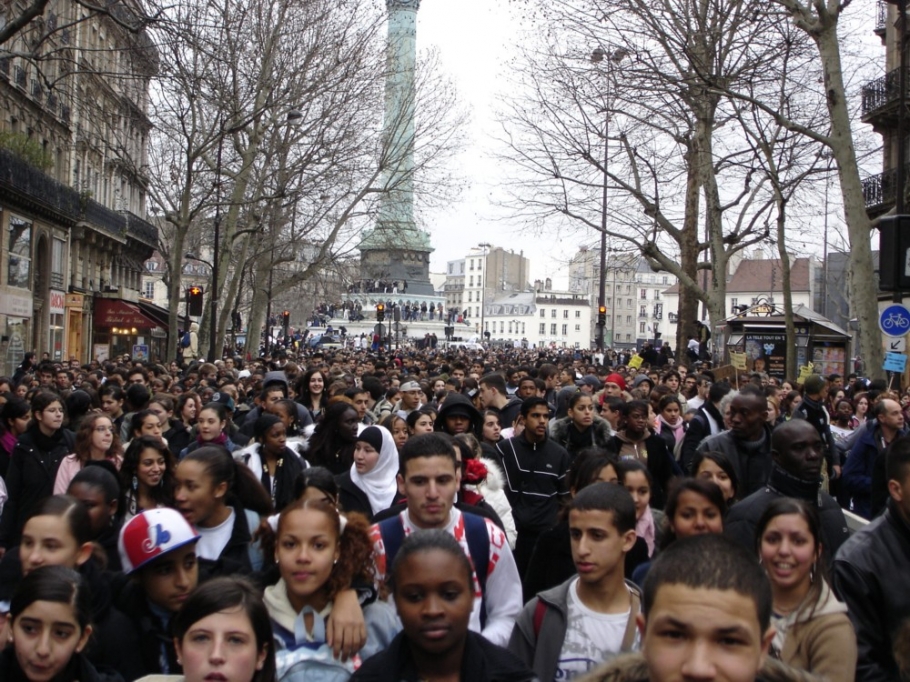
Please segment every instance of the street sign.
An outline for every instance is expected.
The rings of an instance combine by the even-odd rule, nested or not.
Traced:
[[[886,336],[897,337],[905,336],[910,330],[910,311],[903,305],[897,303],[886,308],[880,313],[879,322],[880,329]]]
[[[883,367],[885,371],[900,373],[902,374],[905,371],[907,363],[907,356],[902,354],[889,352],[886,355]]]
[[[886,337],[883,340],[883,346],[886,352],[901,353],[905,353],[907,349],[907,337],[903,336],[898,338]]]

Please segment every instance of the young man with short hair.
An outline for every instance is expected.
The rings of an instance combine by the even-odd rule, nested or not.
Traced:
[[[521,409],[522,399],[516,397],[512,397],[508,394],[505,379],[502,374],[494,373],[483,376],[479,382],[480,398],[484,409],[494,409],[500,411],[500,422],[504,429],[513,424]]]
[[[635,543],[635,507],[631,495],[621,486],[608,483],[597,483],[583,488],[568,506],[572,558],[579,573],[557,587],[542,592],[526,604],[512,634],[508,648],[535,671],[539,680],[569,680],[584,674],[619,653],[636,650],[638,641],[636,620],[640,607],[640,592],[634,585],[624,580],[625,558]]]
[[[373,525],[371,529],[377,583],[381,585],[405,536],[422,529],[442,529],[452,534],[461,545],[474,566],[475,602],[469,627],[495,644],[505,647],[522,606],[521,583],[505,533],[490,520],[470,513],[464,513],[454,505],[461,477],[454,449],[448,437],[434,433],[410,437],[402,448],[398,478],[399,492],[408,499],[406,509],[399,514]]]

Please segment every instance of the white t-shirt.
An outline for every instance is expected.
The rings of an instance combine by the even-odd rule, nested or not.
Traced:
[[[583,604],[577,595],[577,577],[568,588],[568,613],[566,635],[558,661],[555,680],[561,682],[582,676],[601,663],[620,653],[631,610],[618,614],[606,614],[595,612]],[[636,650],[640,647],[637,631],[632,649]]]
[[[208,528],[197,527],[196,529],[200,535],[200,539],[196,547],[196,554],[199,559],[217,560],[227,545],[233,532],[233,527],[235,519],[235,510],[231,508],[229,516],[226,521],[216,527]]]

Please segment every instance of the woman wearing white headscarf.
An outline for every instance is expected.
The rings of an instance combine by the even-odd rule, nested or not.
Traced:
[[[358,434],[353,457],[354,462],[350,470],[336,478],[339,488],[339,503],[344,512],[360,512],[372,520],[376,515],[392,506],[398,494],[396,479],[399,467],[398,451],[391,433],[382,426],[369,426]]]

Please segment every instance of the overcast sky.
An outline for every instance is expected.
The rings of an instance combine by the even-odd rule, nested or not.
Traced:
[[[434,248],[431,264],[432,272],[444,272],[446,261],[462,257],[471,247],[483,242],[523,252],[531,261],[532,279],[552,277],[556,287],[567,287],[566,262],[582,242],[595,243],[599,237],[593,232],[587,241],[580,237],[569,243],[537,236],[508,221],[507,213],[493,201],[503,170],[490,154],[500,129],[495,117],[498,95],[509,88],[508,60],[514,57],[514,46],[521,40],[530,40],[511,5],[503,0],[422,0],[418,16],[418,49],[436,48],[444,71],[455,82],[461,101],[471,113],[471,122],[467,131],[468,147],[457,160],[470,183],[457,204],[424,215]],[[884,50],[872,31],[875,14],[875,0],[861,0],[852,4],[841,31],[842,40],[849,29],[854,33],[846,39],[851,49],[863,52],[867,67],[879,68]],[[839,221],[838,198],[833,187],[829,215],[833,224]],[[866,70],[855,82],[848,84],[849,96],[858,98],[861,81],[869,77]],[[869,172],[880,173],[880,156],[876,155],[865,164]],[[850,59],[845,54],[845,71],[850,69]],[[873,146],[880,145],[880,137],[874,136]],[[815,244],[821,256],[820,240],[815,239]]]

